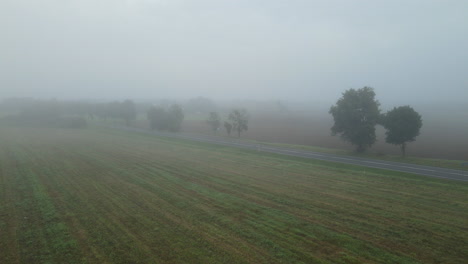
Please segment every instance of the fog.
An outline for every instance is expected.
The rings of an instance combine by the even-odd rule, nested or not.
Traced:
[[[0,5],[0,98],[32,96],[30,97],[72,99],[101,98],[105,99],[180,98],[203,96],[216,99],[295,100],[333,103],[347,88],[374,87],[380,101],[391,104],[411,104],[417,102],[463,102],[468,98],[468,33],[468,1],[377,1],[373,0],[353,1],[245,1],[202,0],[198,1],[170,0],[41,0],[1,0]]]

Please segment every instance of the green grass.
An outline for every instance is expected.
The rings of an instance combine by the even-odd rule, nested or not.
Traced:
[[[279,147],[302,150],[332,154],[357,157],[366,158],[396,162],[429,166],[460,170],[468,171],[468,161],[460,160],[436,159],[411,156],[403,157],[400,155],[393,155],[371,152],[359,153],[352,151],[341,149],[320,147],[314,146],[279,143],[267,142],[255,140],[240,138],[233,136],[227,136],[224,132],[214,135],[211,133],[204,133],[200,135],[211,136],[232,140],[239,140],[243,142],[247,142],[267,146]],[[121,120],[110,120],[108,123],[96,121],[90,121],[95,126],[100,126],[110,124],[124,126],[125,122]],[[194,114],[189,116],[189,120],[193,120],[200,121],[196,118],[202,116]],[[140,124],[139,128],[145,129],[146,127]]]
[[[99,128],[84,130],[34,129],[2,127],[0,134],[0,263],[463,263],[467,258],[468,184],[413,175],[251,151]]]

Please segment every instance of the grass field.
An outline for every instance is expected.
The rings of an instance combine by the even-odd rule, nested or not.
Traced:
[[[0,127],[0,263],[464,263],[468,258],[468,184],[399,173],[216,146],[104,129],[73,130]]]
[[[401,154],[386,154],[369,150],[364,153],[357,153],[354,149],[322,147],[306,145],[302,145],[282,143],[276,143],[259,140],[248,139],[243,136],[241,138],[237,138],[237,136],[229,136],[222,130],[215,134],[208,128],[204,121],[197,121],[194,123],[198,123],[198,128],[203,127],[203,129],[193,129],[194,125],[191,119],[185,127],[190,134],[209,136],[214,136],[220,138],[232,140],[238,140],[252,143],[285,148],[312,151],[346,156],[350,156],[364,158],[368,158],[396,162],[429,166],[468,171],[468,161],[462,160],[427,158],[429,157],[410,156],[402,157]],[[135,126],[142,129],[149,129],[147,120],[138,120]],[[125,126],[124,122],[120,120],[114,120],[105,124],[115,123],[114,124],[120,126]],[[102,125],[102,123],[94,122],[95,125]]]

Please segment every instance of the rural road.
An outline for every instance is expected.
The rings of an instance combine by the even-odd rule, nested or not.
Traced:
[[[416,174],[431,177],[462,181],[468,181],[468,171],[450,169],[412,164],[387,161],[331,154],[303,150],[291,149],[279,147],[272,147],[243,141],[234,139],[228,139],[211,136],[207,136],[184,133],[171,133],[155,131],[150,131],[140,128],[116,126],[111,126],[111,128],[115,128],[123,130],[139,132],[167,137],[184,139],[227,146],[280,154],[326,161],[357,165],[361,166]]]

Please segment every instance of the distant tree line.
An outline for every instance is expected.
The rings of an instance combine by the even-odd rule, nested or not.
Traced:
[[[47,100],[43,101],[37,100],[21,100],[17,99],[13,100],[19,103],[16,107],[8,104],[12,102],[7,101],[7,106],[11,112],[9,116],[5,117],[5,120],[11,123],[19,125],[48,126],[72,128],[83,128],[87,126],[86,119],[70,110],[70,106],[56,100]]]
[[[136,105],[132,100],[128,100],[128,99],[121,102],[120,101],[116,101],[108,103],[104,103],[96,104],[92,105],[89,110],[88,114],[91,118],[95,116],[103,120],[107,120],[109,118],[122,119],[128,127],[137,117]]]
[[[128,100],[107,102],[89,102],[71,101],[45,100],[37,100],[30,98],[13,98],[2,101],[0,108],[11,114],[8,119],[13,122],[27,124],[53,126],[78,127],[85,127],[88,120],[97,119],[102,121],[106,121],[110,119],[122,120],[128,126],[135,122],[137,118],[138,111],[146,111],[147,116],[151,129],[164,130],[175,132],[180,131],[182,122],[184,118],[184,112],[182,108],[179,104],[169,104],[168,101],[161,101],[161,106],[156,106],[144,104],[137,105],[132,100]]]
[[[72,127],[85,127],[87,124],[87,117],[92,119],[96,117],[102,119],[112,118],[123,119],[128,126],[136,117],[136,110],[134,102],[130,100],[126,100],[121,102],[117,101],[108,103],[96,103],[52,100],[35,100],[28,98],[23,99],[13,98],[14,99],[4,101],[2,105],[11,112],[17,114],[12,114],[8,119],[13,122],[17,123],[37,125]]]
[[[414,141],[419,134],[422,126],[422,120],[420,115],[410,106],[404,106],[396,107],[386,113],[381,113],[379,101],[375,99],[375,93],[373,88],[368,87],[364,87],[360,89],[350,89],[345,91],[340,99],[330,108],[329,113],[333,116],[334,124],[331,129],[333,135],[339,135],[344,140],[356,146],[356,152],[363,152],[374,144],[376,140],[375,127],[378,123],[386,129],[386,142],[392,144],[400,146],[402,154],[405,157],[406,151],[407,143]]]
[[[374,144],[376,140],[376,125],[382,125],[386,130],[386,142],[400,147],[403,156],[405,156],[408,143],[414,141],[419,134],[422,126],[422,116],[409,106],[396,107],[385,113],[381,112],[380,103],[375,97],[374,89],[370,87],[364,87],[360,89],[349,89],[342,93],[342,97],[338,99],[335,105],[331,106],[329,112],[333,117],[334,123],[331,129],[332,135],[338,135],[344,140],[355,146],[357,152],[363,152]],[[2,102],[2,107],[12,111],[16,107],[21,109],[18,114],[10,118],[16,122],[20,122],[32,124],[55,125],[70,127],[86,127],[86,118],[91,119],[98,118],[102,120],[113,119],[123,120],[128,127],[137,119],[137,105],[131,100],[118,101],[103,103],[77,102],[71,102],[52,100],[36,100],[29,98],[17,98]],[[223,125],[228,135],[234,132],[240,137],[241,133],[248,130],[249,113],[244,109],[233,109],[223,121],[219,113],[214,111],[216,105],[209,98],[197,97],[188,101],[185,105],[191,113],[208,113],[207,123],[215,134]],[[150,129],[175,132],[180,131],[182,122],[184,118],[184,109],[178,104],[167,101],[156,106],[152,105],[145,110]],[[281,102],[277,104],[282,107]]]
[[[183,109],[177,104],[172,104],[169,108],[165,109],[164,107],[158,106],[152,106],[147,112],[147,119],[149,120],[150,128],[153,130],[158,130],[162,131],[167,130],[167,131],[176,132],[180,131],[182,122],[184,117]]]

